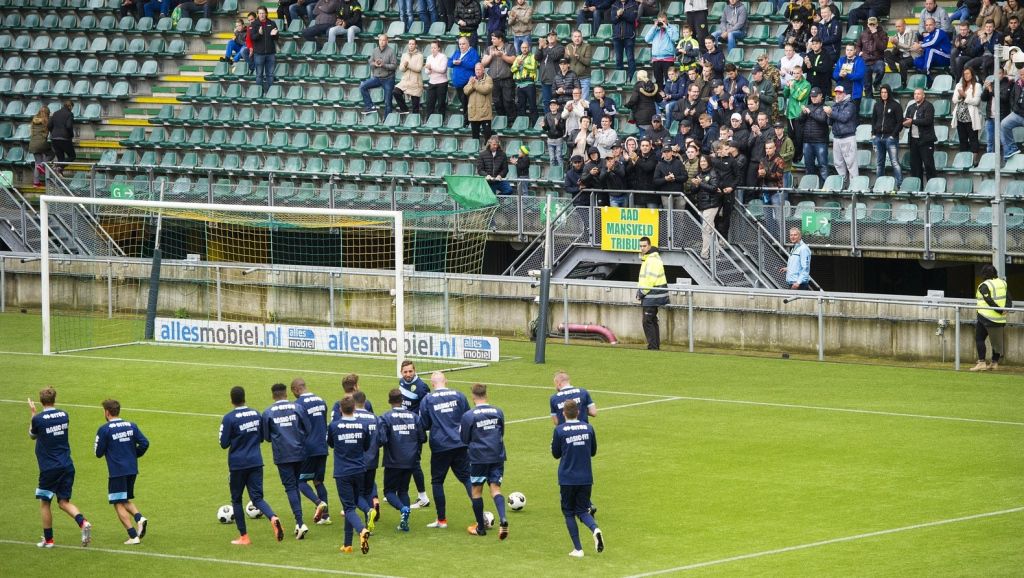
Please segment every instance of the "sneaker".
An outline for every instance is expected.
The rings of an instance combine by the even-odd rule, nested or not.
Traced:
[[[979,360],[976,365],[968,371],[974,372],[985,371],[989,370],[990,366],[983,360]]]
[[[441,520],[439,519],[434,522],[427,525],[428,528],[432,528],[447,529],[448,525],[446,520]]]
[[[308,527],[304,524],[300,525],[296,525],[295,530],[295,538],[298,540],[303,540],[309,531]]]
[[[578,558],[583,558],[584,556],[584,551],[582,550],[574,550],[569,553],[570,558],[571,557]]]
[[[145,537],[147,529],[148,523],[148,519],[142,516],[137,523],[137,527],[138,537],[140,540]]]
[[[499,539],[504,540],[509,536],[508,522],[506,521],[501,523],[500,522],[499,533]]]
[[[376,523],[380,518],[379,506],[378,508],[372,509],[367,513],[367,522],[366,526],[371,532],[375,529]]]
[[[141,539],[139,537],[135,537],[133,538],[129,538],[123,543],[126,545],[138,545],[141,543]]]
[[[91,532],[92,526],[90,522],[85,521],[81,528],[81,542],[83,547],[88,546],[91,541]]]
[[[420,497],[415,503],[411,504],[410,509],[417,509],[426,507],[430,505],[430,500],[425,497]]]
[[[407,110],[402,110],[398,111],[398,113],[400,116],[404,116],[409,114],[409,111]]]
[[[369,545],[370,531],[364,528],[360,533],[360,547],[361,551],[365,556],[369,551]]]
[[[376,107],[370,107],[372,108],[367,108],[362,111],[362,114],[369,114],[376,113],[377,111]]]
[[[40,542],[36,544],[37,547],[42,548],[52,548],[54,547],[54,543],[52,539],[51,540],[47,540],[43,537]]]
[[[332,525],[334,520],[325,514],[319,521],[315,522],[318,525]]]
[[[278,517],[275,515],[270,519],[270,523],[276,540],[280,543],[282,541],[284,536],[283,527]]]
[[[410,507],[403,507],[401,510],[401,514],[400,523],[398,527],[400,531],[408,532],[410,528],[408,523],[410,512]]]
[[[247,534],[239,537],[238,539],[231,541],[231,544],[236,545],[250,545],[251,543],[249,536]]]
[[[468,534],[476,536],[485,536],[487,531],[475,524],[468,526],[467,530]]]
[[[314,523],[318,523],[322,520],[327,512],[328,508],[327,504],[324,502],[320,502],[316,507],[313,519]]]
[[[595,546],[596,552],[603,552],[604,548],[604,544],[603,535],[599,528],[594,530],[593,535]]]
[[[994,371],[998,370],[999,366],[999,362],[998,361],[994,361],[989,364],[988,368],[990,371]]]
[[[352,546],[341,546],[340,548],[340,552],[344,554],[350,554],[354,551],[353,550]]]

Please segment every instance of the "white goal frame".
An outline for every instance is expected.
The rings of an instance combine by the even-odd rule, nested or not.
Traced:
[[[161,209],[239,213],[269,213],[299,215],[343,216],[383,219],[390,219],[393,223],[394,253],[395,268],[394,272],[395,328],[397,342],[396,375],[400,375],[400,367],[404,357],[405,317],[404,264],[404,232],[403,213],[399,211],[289,207],[213,204],[164,201],[149,201],[107,198],[87,198],[67,196],[44,195],[39,197],[41,280],[40,290],[42,317],[42,351],[44,355],[52,355],[50,340],[51,334],[50,287],[50,259],[59,256],[50,254],[50,237],[49,214],[51,204],[65,204],[89,206],[109,206],[148,209],[155,213]]]

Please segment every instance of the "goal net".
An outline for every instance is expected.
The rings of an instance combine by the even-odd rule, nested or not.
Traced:
[[[394,211],[268,207],[44,196],[40,201],[40,219],[45,223],[41,264],[44,354],[149,342],[394,356],[460,359],[490,359],[473,348],[486,349],[474,336],[455,335],[466,312],[475,309],[481,298],[452,289],[452,276],[480,274],[489,221],[494,208],[410,213]]]

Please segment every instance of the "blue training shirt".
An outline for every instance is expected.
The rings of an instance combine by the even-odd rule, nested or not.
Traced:
[[[260,413],[243,405],[234,409],[223,417],[220,428],[219,439],[221,448],[228,449],[228,464],[231,471],[240,470],[263,466],[263,461],[259,446],[263,440],[262,422]]]
[[[138,474],[138,458],[145,454],[149,446],[149,441],[135,424],[119,418],[115,418],[105,423],[98,429],[95,442],[95,454],[97,458],[105,456],[108,469],[108,477],[118,477]]]
[[[306,434],[304,445],[306,457],[324,456],[328,454],[327,433],[327,406],[325,401],[318,396],[307,392],[296,398],[295,403]]]
[[[571,420],[556,426],[554,430],[551,449],[553,457],[560,460],[558,471],[558,480],[560,485],[593,485],[591,458],[597,454],[597,443],[595,430],[590,424],[576,420]]]
[[[368,423],[353,416],[349,417],[342,416],[331,423],[329,427],[328,445],[334,448],[334,477],[338,478],[356,475],[361,475],[366,471],[365,460],[365,453],[371,443]]]
[[[273,454],[274,464],[280,464],[302,462],[306,455],[304,445],[306,434],[303,423],[299,415],[300,408],[294,403],[287,400],[278,400],[264,411],[262,415],[262,426],[263,440],[271,443]]]
[[[430,432],[429,440],[432,452],[447,451],[467,446],[461,439],[460,430],[462,417],[469,409],[469,404],[465,395],[457,390],[445,388],[435,390],[425,397],[420,407],[420,418],[423,429]]]
[[[418,413],[421,402],[430,392],[429,386],[417,375],[413,380],[407,382],[404,378],[399,378],[399,389],[403,397],[403,406],[410,411]]]
[[[335,401],[330,414],[330,423],[343,416],[340,408],[340,400]],[[372,404],[368,398],[364,405],[365,410],[371,413],[375,413],[374,412]]]
[[[378,435],[381,445],[384,449],[384,457],[383,464],[385,468],[406,469],[413,469],[418,462],[419,447],[427,440],[418,415],[404,408],[394,408],[380,416],[378,427]]]
[[[35,440],[35,453],[40,471],[73,468],[68,438],[69,432],[69,417],[66,412],[52,407],[48,407],[32,416],[29,433],[30,437]]]
[[[481,404],[463,414],[461,422],[461,439],[468,447],[468,456],[471,463],[476,464],[502,463],[507,459],[503,441],[504,425],[504,416],[502,410],[488,404]]]
[[[357,420],[367,423],[370,440],[369,446],[364,453],[365,464],[366,470],[379,468],[380,445],[377,431],[378,425],[378,418],[369,410],[356,408],[354,415]]]
[[[557,417],[558,424],[565,423],[565,418],[562,410],[566,401],[573,399],[577,402],[580,412],[579,417],[579,421],[585,422],[589,421],[588,411],[591,406],[595,405],[588,391],[584,388],[572,387],[566,387],[553,394],[550,399],[550,407],[551,415]]]

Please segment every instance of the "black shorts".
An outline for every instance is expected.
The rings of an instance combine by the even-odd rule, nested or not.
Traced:
[[[312,480],[316,482],[322,482],[325,478],[327,455],[310,456],[305,459],[301,467],[301,473],[299,476],[299,481],[305,481]]]
[[[35,495],[38,499],[49,502],[55,497],[59,500],[70,500],[75,477],[75,470],[73,466],[68,467],[48,470],[40,472],[38,484]]]
[[[470,470],[471,474],[470,480],[472,485],[477,486],[481,486],[485,483],[501,485],[503,478],[503,472],[504,464],[500,462],[499,463],[471,464]]]
[[[111,477],[108,481],[108,502],[112,504],[121,503],[125,503],[134,498],[134,487],[136,479],[136,475],[126,475],[128,476]]]

